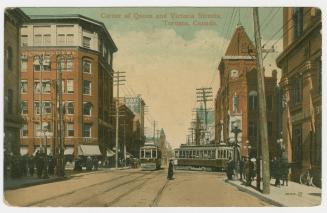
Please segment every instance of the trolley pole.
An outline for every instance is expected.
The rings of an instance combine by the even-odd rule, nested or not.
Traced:
[[[256,54],[257,58],[257,73],[258,87],[259,109],[259,116],[260,132],[262,159],[262,168],[263,190],[263,194],[270,194],[270,181],[269,158],[269,152],[267,132],[267,123],[266,110],[265,87],[263,67],[263,60],[262,55],[261,40],[259,20],[258,13],[258,8],[253,8],[254,31],[255,37],[256,50],[257,50]]]

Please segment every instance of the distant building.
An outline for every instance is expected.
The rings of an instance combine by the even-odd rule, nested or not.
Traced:
[[[283,92],[283,143],[286,148],[288,156],[288,160],[291,165],[291,179],[298,182],[300,174],[310,168],[314,177],[313,180],[316,185],[321,186],[321,142],[322,144],[321,135],[322,122],[321,118],[322,108],[322,58],[322,36],[321,31],[322,27],[321,16],[321,11],[317,8],[284,8],[283,17],[283,51],[277,59],[277,64],[282,70],[282,76],[280,84]]]
[[[139,155],[139,149],[144,145],[146,138],[145,140],[144,129],[144,113],[145,103],[143,99],[139,96],[135,96],[137,97],[124,97],[124,102],[127,107],[134,113],[133,128],[133,139],[131,153],[134,157],[138,157]]]
[[[21,131],[21,146],[28,148],[28,153],[32,154],[41,145],[45,146],[45,139],[48,143],[48,152],[58,153],[58,142],[54,139],[58,138],[57,125],[59,121],[57,107],[59,103],[59,95],[62,90],[64,109],[64,134],[65,154],[72,154],[77,156],[79,151],[78,146],[83,145],[84,152],[88,152],[97,146],[102,155],[106,155],[106,150],[114,136],[113,119],[108,113],[112,111],[113,103],[113,70],[112,66],[114,53],[118,50],[107,29],[103,23],[81,15],[35,15],[22,26],[20,38],[21,44],[21,81],[22,115],[25,121]],[[62,89],[57,86],[60,72],[62,72]],[[86,150],[89,146],[90,150]]]
[[[256,64],[255,47],[242,26],[238,26],[235,31],[227,49],[219,64],[220,86],[216,96],[215,105],[215,139],[217,143],[235,143],[235,135],[231,131],[236,127],[242,131],[238,135],[237,140],[239,144],[239,151],[241,156],[256,156],[259,138],[259,131],[260,126],[258,116],[258,98],[257,79]],[[278,134],[277,129],[277,123],[276,119],[278,111],[276,107],[278,100],[276,96],[277,75],[277,71],[272,71],[272,77],[265,77],[265,86],[267,109],[267,122],[270,157],[276,156],[276,151]]]
[[[4,98],[3,102],[4,110],[4,149],[5,155],[10,155],[11,153],[15,155],[20,155],[20,129],[22,125],[21,109],[20,104],[21,104],[20,95],[20,31],[20,27],[22,23],[29,20],[29,18],[24,12],[17,8],[6,8],[4,16],[4,80],[4,85],[3,89],[4,93]]]

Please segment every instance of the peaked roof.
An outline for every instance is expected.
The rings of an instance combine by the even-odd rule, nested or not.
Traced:
[[[255,47],[247,34],[243,26],[237,26],[230,42],[227,49],[226,48],[225,56],[246,56],[253,55],[254,52],[255,54]],[[249,51],[250,49],[250,53]]]

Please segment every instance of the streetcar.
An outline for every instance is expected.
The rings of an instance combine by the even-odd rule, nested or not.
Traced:
[[[233,155],[234,151],[232,147],[224,145],[200,145],[196,146],[192,145],[181,145],[180,148],[175,149],[174,151],[176,162],[176,169],[191,170],[219,171],[224,171],[226,167],[227,163],[229,159],[233,159]]]
[[[153,144],[145,144],[144,146],[140,148],[140,158],[141,170],[156,170],[160,169],[161,165],[161,151],[159,147]]]

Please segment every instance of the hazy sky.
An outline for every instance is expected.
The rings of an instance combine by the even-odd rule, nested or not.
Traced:
[[[217,73],[217,67],[220,60],[236,27],[239,22],[243,25],[251,39],[253,40],[253,21],[251,8],[201,8],[197,7],[179,8],[149,8],[23,8],[24,12],[29,15],[81,14],[104,23],[111,35],[118,48],[118,52],[114,56],[114,70],[126,71],[127,86],[122,86],[122,95],[141,94],[149,108],[146,120],[147,133],[152,135],[151,123],[154,118],[158,122],[159,127],[164,129],[168,140],[173,147],[177,147],[180,143],[185,143],[186,135],[192,119],[192,110],[196,105],[195,88],[212,86],[214,97],[219,86],[219,79]],[[282,50],[282,8],[260,8],[259,11],[263,42],[268,47],[275,43],[276,53],[269,54],[264,62],[266,69],[270,70],[276,67],[274,60]],[[210,25],[199,25],[199,22],[209,22]],[[209,103],[213,107],[214,103]]]

